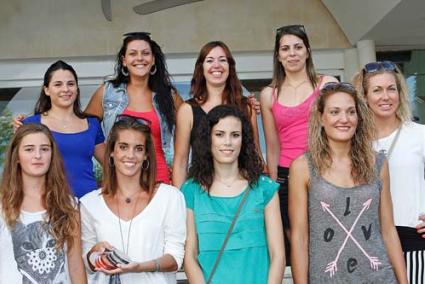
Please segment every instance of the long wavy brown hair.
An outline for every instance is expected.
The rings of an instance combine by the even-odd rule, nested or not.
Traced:
[[[61,250],[66,242],[68,248],[72,248],[74,238],[79,229],[79,219],[78,210],[66,178],[62,159],[57,146],[49,130],[46,126],[39,124],[27,124],[19,128],[13,137],[6,152],[4,170],[0,189],[1,211],[9,228],[14,228],[20,216],[21,208],[24,197],[22,171],[19,161],[19,149],[23,138],[30,134],[43,133],[50,140],[52,154],[50,166],[45,176],[44,192],[42,197],[43,207],[47,210],[46,222],[49,226],[50,232],[55,239],[57,248]]]
[[[143,190],[147,191],[152,198],[156,183],[156,166],[155,149],[151,135],[151,131],[150,127],[142,124],[137,121],[137,119],[130,116],[126,116],[126,119],[115,122],[108,137],[106,145],[106,150],[103,163],[104,172],[102,190],[102,194],[113,196],[116,194],[118,185],[116,171],[113,158],[111,155],[114,151],[115,145],[118,140],[120,132],[124,130],[130,130],[142,133],[145,137],[145,147],[147,155],[147,160],[149,164],[148,170],[143,168],[139,179],[139,183]]]
[[[406,122],[412,120],[412,115],[410,107],[408,91],[407,84],[405,79],[400,69],[394,64],[396,67],[395,71],[384,69],[378,71],[369,73],[364,73],[363,69],[355,74],[352,81],[357,91],[360,94],[365,97],[367,96],[367,92],[369,88],[369,82],[372,77],[381,74],[387,73],[393,75],[395,79],[398,92],[399,96],[399,105],[396,111],[396,115],[398,119],[402,122]]]
[[[359,95],[351,84],[345,83],[327,83],[335,86],[332,88],[323,87],[320,95],[316,100],[312,108],[309,124],[309,140],[308,138],[309,149],[314,167],[322,174],[331,167],[332,163],[331,149],[328,143],[327,135],[321,124],[321,120],[326,104],[327,98],[331,95],[340,92],[347,93],[353,98],[358,118],[358,124],[355,132],[351,140],[351,145],[350,154],[352,163],[351,167],[351,175],[355,183],[369,183],[375,177],[376,173],[374,165],[375,163],[375,156],[372,146],[372,142],[375,136],[373,120],[367,105],[363,97]]]
[[[248,115],[248,103],[247,98],[243,97],[242,86],[238,78],[236,71],[236,63],[229,49],[226,44],[220,41],[211,41],[203,46],[200,51],[196,61],[192,80],[191,81],[191,88],[190,93],[198,105],[201,105],[208,100],[208,95],[205,76],[204,78],[203,64],[205,59],[212,49],[218,47],[222,48],[226,56],[229,66],[229,75],[226,81],[226,84],[222,96],[222,104],[229,104],[238,106],[241,111]]]
[[[310,83],[313,88],[317,88],[318,78],[314,66],[311,49],[308,37],[304,30],[298,27],[300,25],[290,25],[292,26],[283,27],[277,30],[276,34],[274,47],[273,66],[273,74],[272,81],[270,85],[273,88],[277,88],[279,94],[280,87],[283,83],[286,77],[286,73],[284,68],[279,60],[280,41],[284,35],[292,35],[296,36],[302,40],[304,44],[307,49],[308,55],[306,62],[306,67],[307,73]]]

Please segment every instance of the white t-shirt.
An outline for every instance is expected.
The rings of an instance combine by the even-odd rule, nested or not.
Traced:
[[[66,250],[58,251],[54,248],[56,243],[54,239],[49,233],[43,218],[47,211],[37,212],[33,213],[22,211],[16,227],[10,231],[0,213],[0,283],[14,284],[31,283],[37,283],[41,284],[48,283],[70,283],[70,279],[68,269]]]
[[[169,254],[175,258],[179,268],[182,263],[184,255],[184,246],[186,238],[186,209],[183,194],[177,189],[169,185],[161,184],[153,198],[144,210],[133,218],[130,230],[130,221],[121,220],[122,237],[121,235],[118,217],[109,208],[105,202],[100,189],[90,192],[80,199],[80,206],[82,229],[83,256],[88,274],[90,283],[109,283],[110,276],[101,272],[93,273],[88,266],[86,254],[97,242],[106,241],[121,251],[126,251],[128,241],[128,255],[132,261],[141,262],[157,259],[165,254]],[[176,283],[176,273],[154,272],[146,272],[144,273],[126,273],[120,275],[121,283],[142,283],[163,284]]]
[[[405,122],[403,125],[397,141],[389,158],[390,188],[392,198],[395,226],[401,226],[414,227],[420,222],[418,219],[419,215],[425,213],[425,180],[424,176],[425,152],[425,126],[412,122]],[[388,136],[377,140],[373,144],[375,150],[387,153],[396,136],[397,130]]]

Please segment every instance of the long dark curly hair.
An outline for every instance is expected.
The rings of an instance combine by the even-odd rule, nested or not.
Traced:
[[[240,175],[246,179],[251,187],[256,183],[263,169],[263,164],[255,146],[251,125],[247,117],[234,105],[219,105],[211,110],[201,122],[196,135],[196,139],[192,148],[192,164],[189,171],[189,177],[200,184],[208,193],[214,179],[214,169],[213,158],[211,148],[211,136],[212,128],[222,119],[228,117],[234,117],[240,120],[242,125],[242,143],[240,153],[238,159],[238,164]]]
[[[167,125],[170,131],[172,130],[175,124],[175,107],[173,99],[172,92],[177,93],[176,89],[172,86],[171,82],[170,75],[167,69],[165,57],[159,45],[153,40],[151,38],[149,33],[141,32],[136,32],[125,34],[122,45],[116,57],[115,72],[115,78],[110,81],[114,87],[118,87],[121,83],[128,84],[131,77],[123,74],[122,70],[127,68],[123,66],[122,61],[127,49],[129,43],[135,40],[142,40],[148,43],[151,48],[155,61],[156,70],[155,74],[149,74],[148,85],[151,90],[156,93],[154,100],[158,105],[159,111],[166,119]]]

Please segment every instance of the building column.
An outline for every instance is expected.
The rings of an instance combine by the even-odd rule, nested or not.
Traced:
[[[375,44],[374,40],[362,40],[357,42],[358,61],[360,65],[362,68],[365,64],[376,61],[376,57]]]
[[[358,53],[356,48],[350,48],[344,50],[344,77],[343,81],[348,82],[350,82],[355,73],[360,69],[358,59]]]

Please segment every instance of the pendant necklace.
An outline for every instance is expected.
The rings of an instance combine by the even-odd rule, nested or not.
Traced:
[[[132,201],[133,197],[137,194],[139,193],[137,192],[134,193],[130,196],[124,196],[124,199],[125,203],[130,204]],[[123,195],[122,192],[121,195]]]
[[[124,240],[123,229],[122,229],[120,213],[119,206],[119,201],[117,198],[117,206],[118,218],[120,233],[122,246],[122,250],[127,256],[128,254],[129,248],[129,244],[131,229],[133,220],[135,216],[134,216],[138,201],[139,198],[137,196],[136,201],[133,207],[132,215],[127,233],[127,243],[126,247],[124,244]],[[127,200],[125,200],[126,204],[131,202],[131,199],[130,198],[130,202],[127,202]]]
[[[231,188],[234,183],[238,180],[239,180],[239,175],[229,183],[227,183],[221,180],[216,177],[216,178],[214,179],[223,185],[227,188]]]

